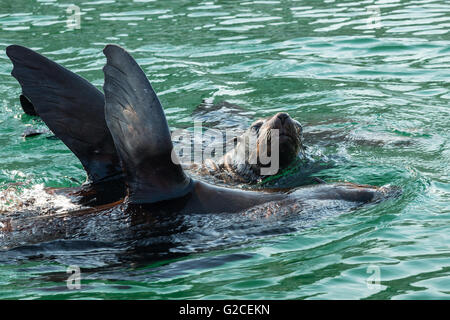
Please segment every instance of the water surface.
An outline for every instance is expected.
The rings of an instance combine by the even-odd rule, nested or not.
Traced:
[[[317,220],[287,219],[256,220],[250,225],[235,218],[217,223],[220,219],[196,217],[188,221],[185,229],[167,239],[163,235],[155,238],[155,255],[142,259],[146,252],[129,252],[113,243],[58,242],[0,253],[0,298],[55,299],[81,298],[182,299],[244,298],[249,299],[446,299],[450,298],[449,122],[450,4],[443,0],[413,1],[390,0],[384,1],[245,1],[238,4],[234,1],[76,1],[81,13],[80,29],[68,30],[66,7],[74,1],[24,1],[0,2],[0,188],[4,190],[12,183],[22,182],[25,190],[37,185],[56,187],[76,186],[85,179],[80,163],[60,141],[47,139],[48,133],[27,140],[20,136],[27,127],[44,128],[41,122],[23,114],[18,101],[19,85],[10,75],[12,67],[4,51],[6,46],[14,43],[33,48],[86,78],[101,89],[105,59],[101,51],[106,43],[116,43],[128,49],[143,68],[158,93],[172,129],[192,126],[191,114],[202,100],[229,101],[240,105],[254,117],[265,116],[284,110],[304,125],[306,141],[318,153],[337,156],[344,160],[319,174],[331,181],[347,181],[376,185],[393,184],[403,187],[403,194],[397,199]],[[82,289],[69,291],[66,287],[68,265],[79,265],[82,271]],[[379,274],[379,285],[370,277]]]

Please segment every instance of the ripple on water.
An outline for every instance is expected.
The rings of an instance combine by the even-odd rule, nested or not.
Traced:
[[[0,267],[0,297],[5,298],[155,298],[168,299],[273,298],[424,299],[449,297],[449,189],[448,82],[450,5],[444,0],[410,1],[309,1],[304,3],[281,1],[246,1],[239,4],[214,0],[180,5],[177,1],[134,1],[129,3],[106,0],[81,2],[81,30],[67,30],[66,3],[26,1],[0,4],[0,43],[5,47],[13,41],[36,49],[80,74],[100,88],[103,84],[102,68],[105,60],[101,50],[106,43],[115,42],[129,49],[143,67],[165,106],[171,127],[190,127],[191,113],[203,99],[229,100],[243,106],[251,117],[267,116],[279,111],[287,111],[304,125],[306,141],[312,153],[330,157],[336,165],[321,171],[319,176],[328,181],[350,181],[380,185],[388,184],[401,185],[403,192],[399,199],[349,211],[339,216],[320,211],[318,216],[254,218],[251,214],[233,218],[194,216],[183,221],[186,230],[169,237],[155,237],[147,240],[152,249],[130,250],[102,242],[87,243],[57,242],[2,252]],[[67,204],[48,203],[41,186],[70,187],[85,179],[80,164],[60,141],[46,139],[45,135],[27,139],[20,137],[27,127],[45,127],[39,120],[22,115],[17,97],[21,89],[10,76],[11,66],[3,52],[0,62],[0,89],[3,99],[0,106],[0,207],[40,210],[56,206],[64,208]],[[79,264],[87,281],[77,293],[65,289],[66,270],[68,264]],[[36,201],[24,205],[22,193],[7,187],[17,181]],[[369,281],[379,270],[379,285]],[[240,122],[225,113],[223,117],[234,123]]]

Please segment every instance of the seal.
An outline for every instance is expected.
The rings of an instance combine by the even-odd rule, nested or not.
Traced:
[[[389,188],[345,183],[338,183],[303,187],[287,193],[277,192],[248,191],[215,186],[192,178],[186,174],[180,164],[172,159],[173,146],[169,128],[161,103],[142,69],[128,52],[116,45],[107,45],[103,51],[107,59],[104,71],[104,107],[100,106],[101,98],[86,80],[60,69],[63,74],[57,77],[48,75],[56,66],[47,60],[42,60],[42,80],[52,83],[54,92],[49,92],[50,84],[41,89],[41,84],[28,80],[21,65],[34,65],[36,56],[28,55],[31,61],[27,60],[27,51],[15,46],[6,48],[8,55],[15,63],[12,74],[22,83],[23,94],[33,102],[37,112],[52,130],[81,161],[95,193],[108,193],[110,186],[122,181],[127,193],[124,200],[83,210],[39,220],[40,227],[33,223],[33,232],[26,233],[29,241],[43,241],[53,237],[68,237],[67,225],[71,220],[80,229],[80,221],[69,217],[83,217],[83,224],[89,225],[86,219],[101,216],[106,218],[111,209],[119,210],[124,217],[139,216],[143,224],[152,212],[174,212],[183,214],[198,213],[237,213],[267,203],[303,206],[306,201],[313,201],[316,207],[325,200],[328,211],[332,207],[340,209],[343,203],[363,204],[384,198],[389,192]],[[1,222],[9,227],[2,232],[22,230],[19,222]],[[63,125],[71,121],[79,122],[79,130],[69,130]],[[95,117],[100,124],[96,127],[91,121],[83,122],[83,117]],[[282,123],[278,116],[273,122]],[[51,221],[52,231],[46,222]],[[77,103],[86,103],[81,108]],[[17,56],[18,51],[26,54]],[[71,111],[71,105],[77,112]],[[104,109],[104,116],[99,114]],[[86,113],[81,113],[80,108]]]
[[[6,53],[13,63],[14,67],[12,74],[19,82],[22,87],[20,103],[24,112],[31,116],[39,116],[55,134],[77,155],[88,174],[87,180],[79,192],[80,196],[79,201],[84,204],[100,205],[119,200],[126,193],[117,154],[104,118],[105,96],[87,81],[69,70],[34,51],[17,45],[7,47]],[[257,120],[241,135],[233,139],[235,148],[218,160],[207,159],[201,166],[197,165],[192,166],[203,174],[211,174],[226,181],[236,181],[248,183],[256,183],[262,178],[261,169],[270,166],[271,162],[263,164],[259,156],[263,152],[271,156],[271,133],[274,129],[279,130],[279,148],[278,152],[279,168],[283,169],[293,161],[300,151],[304,151],[302,127],[298,121],[294,120],[285,112],[280,112],[272,117]],[[41,134],[44,132],[29,128],[22,136],[29,137]],[[250,141],[256,141],[256,146],[250,146]]]

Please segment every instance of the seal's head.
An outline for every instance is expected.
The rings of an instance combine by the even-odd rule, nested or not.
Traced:
[[[271,117],[255,121],[240,137],[235,138],[235,148],[224,156],[224,164],[226,169],[246,178],[252,180],[256,177],[263,175],[261,172],[261,168],[274,167],[274,161],[278,162],[275,169],[271,174],[276,174],[280,168],[284,168],[293,162],[299,153],[304,150],[303,142],[302,127],[300,123],[292,118],[286,112],[280,112]]]

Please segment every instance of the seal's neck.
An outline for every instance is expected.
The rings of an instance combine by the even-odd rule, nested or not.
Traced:
[[[233,213],[243,211],[257,205],[273,201],[277,201],[285,199],[289,196],[285,194],[245,191],[214,186],[200,181],[193,181],[194,186],[191,194],[182,212],[191,213]]]

